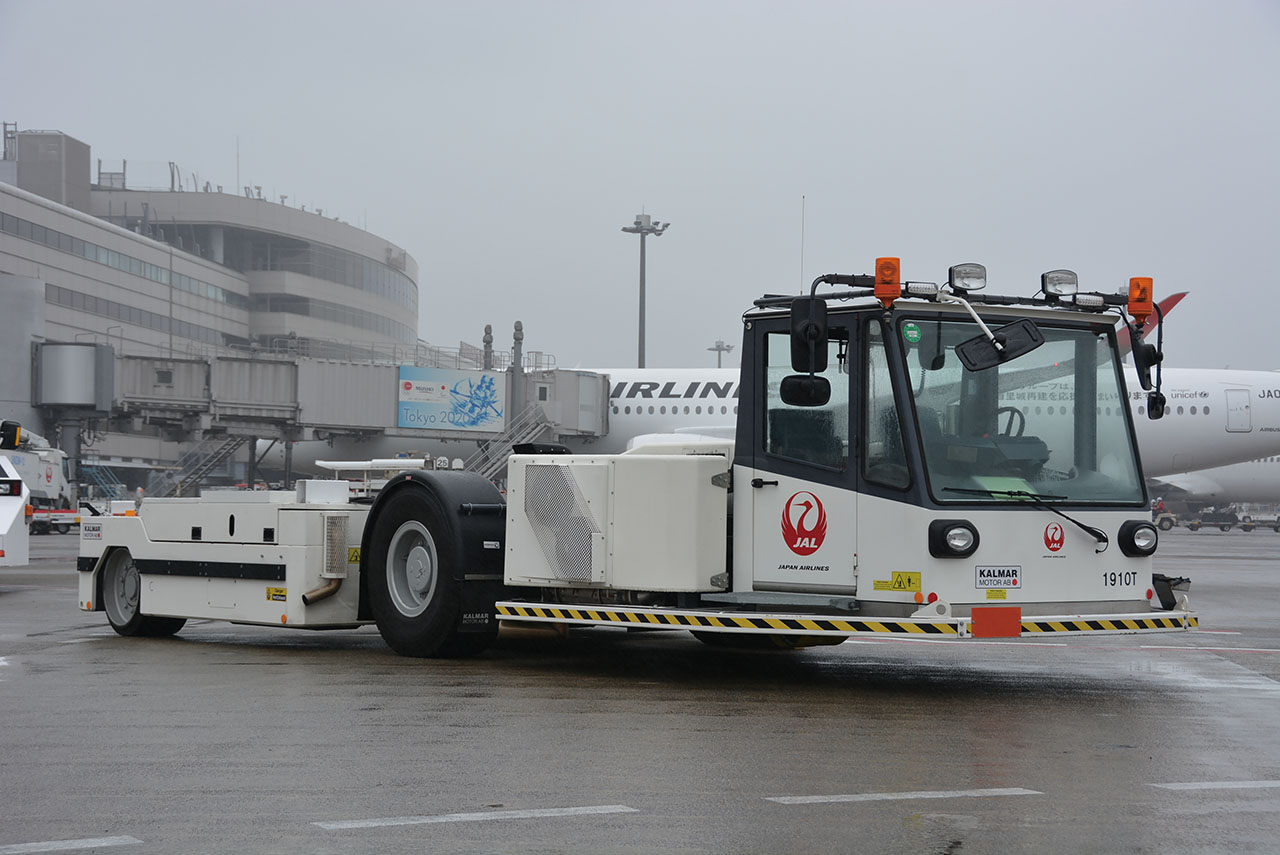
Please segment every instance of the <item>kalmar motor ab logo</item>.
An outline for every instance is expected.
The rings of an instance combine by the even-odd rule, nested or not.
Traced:
[[[827,521],[824,507],[816,495],[806,491],[801,491],[792,495],[785,504],[781,524],[784,539],[788,548],[797,555],[805,556],[813,554],[821,547],[826,533]]]
[[[1065,532],[1061,524],[1054,522],[1050,522],[1046,527],[1044,533],[1044,542],[1047,549],[1052,552],[1058,552],[1063,548],[1065,540]]]

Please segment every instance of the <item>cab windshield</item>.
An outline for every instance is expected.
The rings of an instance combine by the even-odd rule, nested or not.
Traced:
[[[1026,502],[1028,493],[1050,502],[1142,504],[1144,495],[1111,335],[1088,329],[1038,325],[1046,340],[1039,348],[1006,363],[974,373],[964,368],[954,347],[979,333],[977,326],[967,321],[908,319],[899,322],[898,332],[906,352],[911,395],[919,427],[928,486],[936,502]]]

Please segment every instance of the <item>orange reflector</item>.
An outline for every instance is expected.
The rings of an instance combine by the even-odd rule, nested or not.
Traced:
[[[86,601],[85,605],[85,609],[88,610],[92,610],[92,606],[91,601]]]
[[[900,259],[896,257],[881,257],[876,259],[875,271],[874,295],[888,309],[901,294]]]
[[[131,517],[137,515],[136,509],[131,509],[125,511],[123,515],[127,517]]]
[[[25,516],[29,517],[33,516],[33,506],[29,504],[25,506]]]
[[[922,604],[924,599],[922,592],[916,592],[914,596],[914,601],[918,604]]]
[[[1021,633],[1021,607],[982,607],[974,606],[972,610],[972,618],[970,626],[971,635],[976,638],[989,638],[1018,637]]]
[[[1130,279],[1128,310],[1140,324],[1153,313],[1153,279],[1149,277],[1134,277]]]
[[[287,615],[282,614],[281,617],[281,623],[283,624],[287,623]]]

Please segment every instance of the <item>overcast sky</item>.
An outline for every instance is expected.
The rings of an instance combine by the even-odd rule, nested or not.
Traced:
[[[1165,331],[1169,365],[1280,369],[1276,343],[1280,185],[1280,3],[1275,0],[1070,0],[1066,2],[600,2],[78,2],[0,0],[0,53],[7,67],[0,116],[24,129],[59,129],[89,144],[108,169],[128,158],[130,182],[168,183],[167,161],[229,191],[248,183],[355,224],[405,247],[420,265],[421,337],[438,345],[479,344],[485,322],[506,350],[515,319],[526,325],[526,349],[553,352],[562,367],[635,365],[639,240],[620,231],[641,210],[673,225],[648,245],[648,365],[714,366],[716,339],[738,345],[740,313],[762,292],[793,292],[823,272],[870,272],[876,255],[899,255],[907,279],[942,281],[950,263],[986,263],[993,292],[1031,294],[1048,268],[1074,268],[1086,289],[1119,290],[1134,275],[1154,276],[1157,295],[1190,290]]]

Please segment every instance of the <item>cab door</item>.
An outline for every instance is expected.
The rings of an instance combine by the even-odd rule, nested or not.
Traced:
[[[819,407],[796,407],[783,402],[778,392],[782,378],[792,373],[788,329],[764,331],[756,342],[754,388],[742,395],[754,407],[749,451],[740,438],[735,477],[735,528],[750,520],[750,550],[735,549],[735,590],[748,590],[854,594],[856,586],[857,494],[852,490],[855,447],[851,427],[856,422],[851,410],[851,354],[850,327],[829,327],[827,370],[823,374],[831,386],[831,400]],[[748,542],[739,529],[738,543]]]

